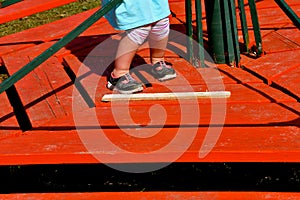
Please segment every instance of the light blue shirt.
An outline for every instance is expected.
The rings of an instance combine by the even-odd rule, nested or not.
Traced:
[[[164,18],[170,15],[170,10],[168,0],[123,0],[123,3],[122,3],[106,15],[105,17],[114,28],[120,30],[127,30],[155,22]],[[102,5],[104,5],[111,0],[102,0]]]

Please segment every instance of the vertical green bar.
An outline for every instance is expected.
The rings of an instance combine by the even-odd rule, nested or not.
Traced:
[[[53,55],[70,42],[83,32],[97,21],[113,8],[123,1],[124,0],[112,0],[107,4],[97,11],[72,31],[65,36],[33,60],[0,84],[0,94],[4,91],[6,90],[33,70]]]
[[[197,29],[198,47],[198,58],[199,60],[198,65],[201,65],[198,67],[205,67],[204,61],[205,57],[204,55],[203,38],[203,34],[202,17],[202,9],[201,0],[196,0],[195,4],[196,10],[196,19]]]
[[[235,34],[235,32],[232,28],[232,24],[231,20],[235,20],[231,16],[230,8],[228,4],[228,0],[205,0],[206,14],[207,20],[208,36],[210,47],[211,55],[216,63],[231,64],[235,63],[235,55],[234,53],[236,46],[235,46],[232,38],[236,37],[231,35]]]
[[[225,48],[224,44],[223,29],[223,25],[221,15],[220,0],[205,0],[205,4],[206,14],[207,24],[208,38],[211,54],[215,62],[220,63],[224,63],[225,61],[225,54],[224,50]]]
[[[192,0],[187,0],[185,1],[186,19],[186,26],[187,44],[187,49],[188,61],[193,64],[193,56],[194,58],[193,51],[193,35],[192,18]]]
[[[231,23],[231,18],[230,9],[228,3],[229,0],[225,0],[220,2],[222,7],[221,8],[221,12],[223,15],[222,17],[224,21],[225,36],[225,41],[224,39],[225,47],[225,57],[226,63],[231,64],[229,65],[234,65],[235,59],[234,49],[235,47],[233,41],[233,35],[234,33],[232,29]]]
[[[240,18],[241,24],[242,32],[244,43],[246,50],[247,53],[250,53],[249,43],[250,39],[249,41],[249,35],[247,21],[246,17],[245,8],[244,0],[238,0],[238,5],[240,14]]]
[[[236,16],[235,1],[233,0],[228,0],[228,4],[230,16],[231,25],[232,35],[233,48],[235,60],[235,66],[239,66],[240,62],[240,54],[239,45],[238,34],[237,27]]]
[[[239,50],[237,30],[236,21],[235,7],[233,1],[228,2],[228,0],[205,0],[206,15],[207,19],[208,36],[210,47],[211,55],[216,63],[234,65],[239,63]]]
[[[256,44],[257,52],[256,52],[258,57],[261,56],[262,52],[263,52],[262,47],[262,39],[260,29],[258,18],[258,15],[256,7],[255,0],[248,0],[252,21],[254,32]]]

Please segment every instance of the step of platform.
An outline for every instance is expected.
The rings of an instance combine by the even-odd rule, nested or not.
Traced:
[[[103,193],[55,193],[33,194],[16,194],[0,195],[0,198],[4,200],[21,200],[36,199],[40,200],[57,199],[72,199],[76,200],[89,199],[105,199],[120,200],[124,199],[124,196],[132,200],[141,200],[139,199],[150,200],[156,199],[165,200],[180,200],[184,199],[189,200],[193,199],[194,200],[208,199],[223,200],[232,199],[241,200],[264,199],[288,199],[295,200],[300,198],[299,193],[287,193],[273,192],[275,193],[267,192],[107,192]]]
[[[206,91],[230,91],[231,95],[229,99],[218,101],[211,99],[203,99],[195,101],[145,101],[113,104],[101,102],[102,95],[112,92],[105,87],[107,73],[120,37],[105,19],[101,19],[90,28],[27,76],[15,84],[16,89],[34,129],[22,133],[16,121],[12,108],[9,104],[5,93],[1,94],[0,127],[1,165],[79,163],[95,163],[100,162],[90,154],[95,154],[106,157],[112,151],[102,152],[97,149],[89,152],[80,137],[80,130],[92,133],[102,127],[112,140],[121,147],[140,152],[145,150],[151,152],[169,143],[182,125],[185,134],[196,133],[195,138],[188,141],[188,148],[180,152],[176,146],[175,151],[165,151],[157,161],[161,162],[174,152],[184,153],[175,162],[299,162],[299,144],[297,139],[299,131],[299,91],[297,85],[299,78],[297,59],[298,57],[299,37],[293,25],[284,17],[278,19],[281,25],[270,19],[275,17],[267,12],[269,7],[276,8],[276,15],[280,15],[276,6],[271,0],[257,2],[258,12],[266,18],[260,19],[263,29],[263,39],[267,54],[260,58],[255,59],[242,55],[242,68],[234,68],[224,65],[214,65],[206,69],[194,67],[178,54],[187,52],[184,43],[178,43],[178,34],[170,38],[170,47],[166,55],[166,60],[172,62],[178,74],[177,79],[162,83],[154,79],[149,73],[149,51],[143,47],[137,54],[133,76],[145,83],[145,93],[163,92]],[[0,38],[0,46],[1,63],[11,75],[24,66],[96,11],[92,10],[74,16],[16,34]],[[170,1],[172,11],[175,15],[171,19],[172,27],[184,32],[184,1]],[[205,134],[209,128],[213,130],[222,129],[214,147],[209,148],[210,152],[205,158],[199,158],[200,148],[206,145]],[[156,137],[137,142],[124,133],[123,129],[133,130],[142,129],[135,134],[154,132],[163,127]],[[160,113],[163,106],[167,112],[166,121],[151,121],[149,115],[150,105],[155,105]],[[115,121],[114,109],[128,106],[134,121],[127,120]],[[199,109],[200,117],[196,122],[180,121],[185,109],[190,109],[190,119],[197,115],[195,108]],[[219,108],[220,117],[225,119],[224,123],[212,122],[212,108]],[[118,152],[109,162],[128,162],[119,158],[125,152]],[[298,2],[292,1],[292,7],[298,12]],[[79,81],[75,88],[73,83],[75,78]],[[137,158],[131,158],[130,162],[138,162]],[[269,28],[271,21],[275,27]],[[279,40],[273,44],[274,37]],[[96,125],[90,119],[97,120]],[[121,139],[127,140],[123,145]],[[80,119],[74,123],[75,117]],[[142,162],[150,162],[146,158]],[[164,116],[159,114],[160,120]]]

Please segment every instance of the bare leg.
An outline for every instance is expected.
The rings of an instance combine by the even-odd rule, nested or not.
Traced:
[[[154,64],[161,61],[164,61],[165,52],[168,41],[168,37],[166,37],[159,41],[156,41],[149,39],[150,51],[151,63]]]
[[[164,81],[169,80],[177,77],[175,70],[172,67],[172,66],[165,63],[164,60],[165,53],[168,40],[168,36],[159,41],[151,41],[150,45],[151,51],[150,49],[151,57],[151,62],[153,66],[152,71],[153,76],[160,81]]]
[[[123,37],[119,44],[115,61],[115,66],[113,72],[114,77],[119,77],[129,72],[130,66],[134,57],[139,46],[140,45],[136,44],[126,36],[124,37]]]

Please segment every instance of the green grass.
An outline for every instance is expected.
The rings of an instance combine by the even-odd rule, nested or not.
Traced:
[[[31,28],[35,27],[55,21],[81,12],[86,11],[99,6],[100,4],[100,0],[77,0],[79,1],[73,3],[49,10],[16,20],[2,24],[0,24],[0,37],[11,34],[15,33]]]

